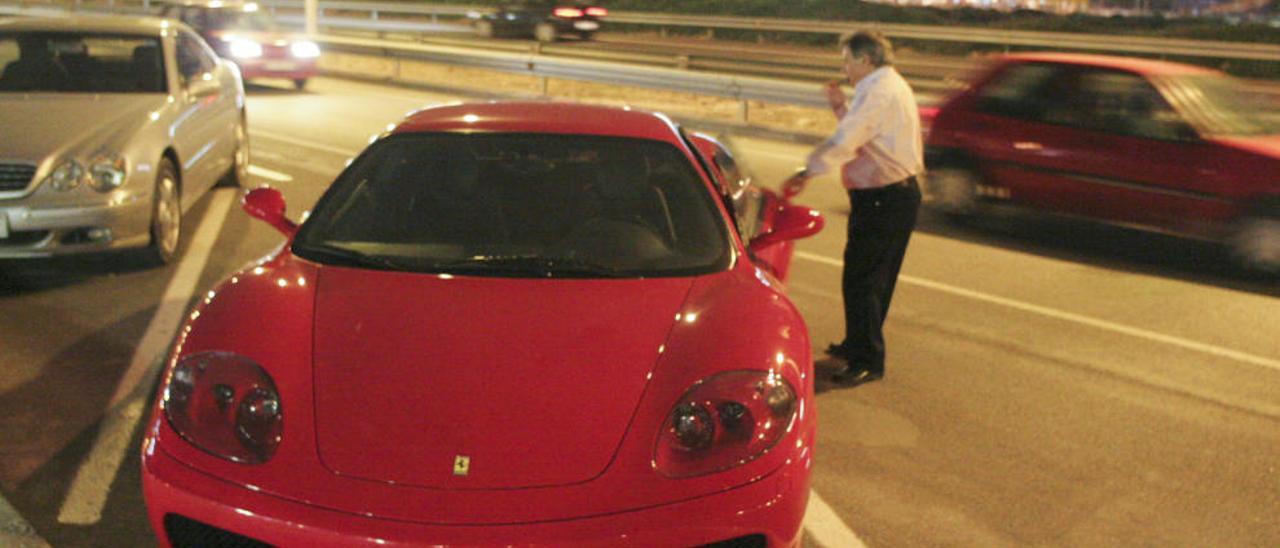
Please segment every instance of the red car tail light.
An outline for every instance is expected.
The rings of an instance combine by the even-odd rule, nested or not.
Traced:
[[[585,14],[589,16],[596,17],[604,17],[608,15],[608,11],[606,8],[593,6],[585,9]]]
[[[259,464],[271,459],[282,438],[283,420],[280,398],[271,378],[258,364],[246,357],[227,352],[204,352],[183,357],[174,368],[162,401],[162,407],[169,424],[187,441],[206,452],[240,463]]]
[[[795,392],[785,379],[773,372],[759,371],[732,371],[717,374],[693,385],[675,405],[658,438],[653,464],[661,474],[675,478],[695,476],[725,470],[754,460],[774,447],[793,426],[798,408]]]
[[[553,10],[554,16],[568,19],[583,17],[583,12],[581,9],[572,7],[558,7]]]

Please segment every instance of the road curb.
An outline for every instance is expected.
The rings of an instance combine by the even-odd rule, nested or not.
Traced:
[[[48,542],[39,536],[35,530],[4,497],[0,495],[0,546],[19,548],[46,548],[50,546]]]

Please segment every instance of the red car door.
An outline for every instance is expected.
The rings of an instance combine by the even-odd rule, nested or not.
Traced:
[[[1228,166],[1214,165],[1213,146],[1199,139],[1151,83],[1139,74],[1109,69],[1083,69],[1076,72],[1070,87],[1070,99],[1059,112],[1053,109],[1045,113],[1046,119],[1060,124],[1071,137],[1061,142],[1065,156],[1078,160],[1064,175],[1079,189],[1078,203],[1085,205],[1087,216],[1113,222],[1167,229],[1181,229],[1204,218],[1208,210],[1223,202],[1214,195]]]
[[[984,185],[977,189],[981,195],[1039,209],[1069,214],[1087,215],[1094,205],[1073,175],[1097,162],[1093,156],[1098,152],[1077,129],[1046,119],[1046,115],[1070,96],[1071,72],[1068,67],[1047,63],[1022,63],[1009,65],[978,91],[966,118],[953,123],[960,138],[980,161]]]

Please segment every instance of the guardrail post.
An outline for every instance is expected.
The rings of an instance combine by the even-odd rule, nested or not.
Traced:
[[[304,0],[304,11],[305,31],[308,35],[313,37],[318,35],[318,0]]]
[[[745,123],[749,123],[749,101],[746,99],[742,99],[740,102],[740,121],[745,124]]]

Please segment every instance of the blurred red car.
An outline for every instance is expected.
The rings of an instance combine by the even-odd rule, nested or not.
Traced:
[[[816,426],[811,346],[802,317],[783,292],[778,247],[822,229],[822,217],[812,210],[764,198],[723,176],[727,151],[712,139],[689,135],[662,115],[602,107],[548,103],[486,103],[436,107],[415,113],[365,151],[341,174],[300,227],[287,220],[280,192],[262,187],[245,196],[245,210],[284,232],[289,242],[275,254],[223,281],[191,314],[167,364],[142,449],[143,489],[153,527],[163,544],[325,546],[389,545],[669,545],[800,546]],[[754,222],[747,230],[734,213],[754,200]]]
[[[1266,272],[1280,272],[1280,111],[1274,103],[1248,95],[1243,84],[1214,70],[1169,62],[1083,54],[1026,53],[1003,56],[965,91],[948,100],[933,114],[926,149],[928,184],[936,206],[952,214],[974,215],[987,205],[1007,204],[1224,243],[1244,266]]]
[[[302,36],[282,29],[253,2],[243,2],[239,0],[164,0],[171,3],[162,7],[161,16],[180,20],[195,29],[221,57],[232,60],[238,65],[245,80],[260,78],[279,78],[291,80],[297,89],[303,89],[310,78],[318,74],[317,61],[321,52],[318,45]]]
[[[564,36],[575,36],[583,40],[590,40],[601,30],[601,24],[609,12],[606,8],[586,2],[557,0],[517,0],[500,4],[494,12],[485,13],[474,11],[468,14],[476,35],[485,38],[507,36],[528,36],[545,43],[553,42]]]

